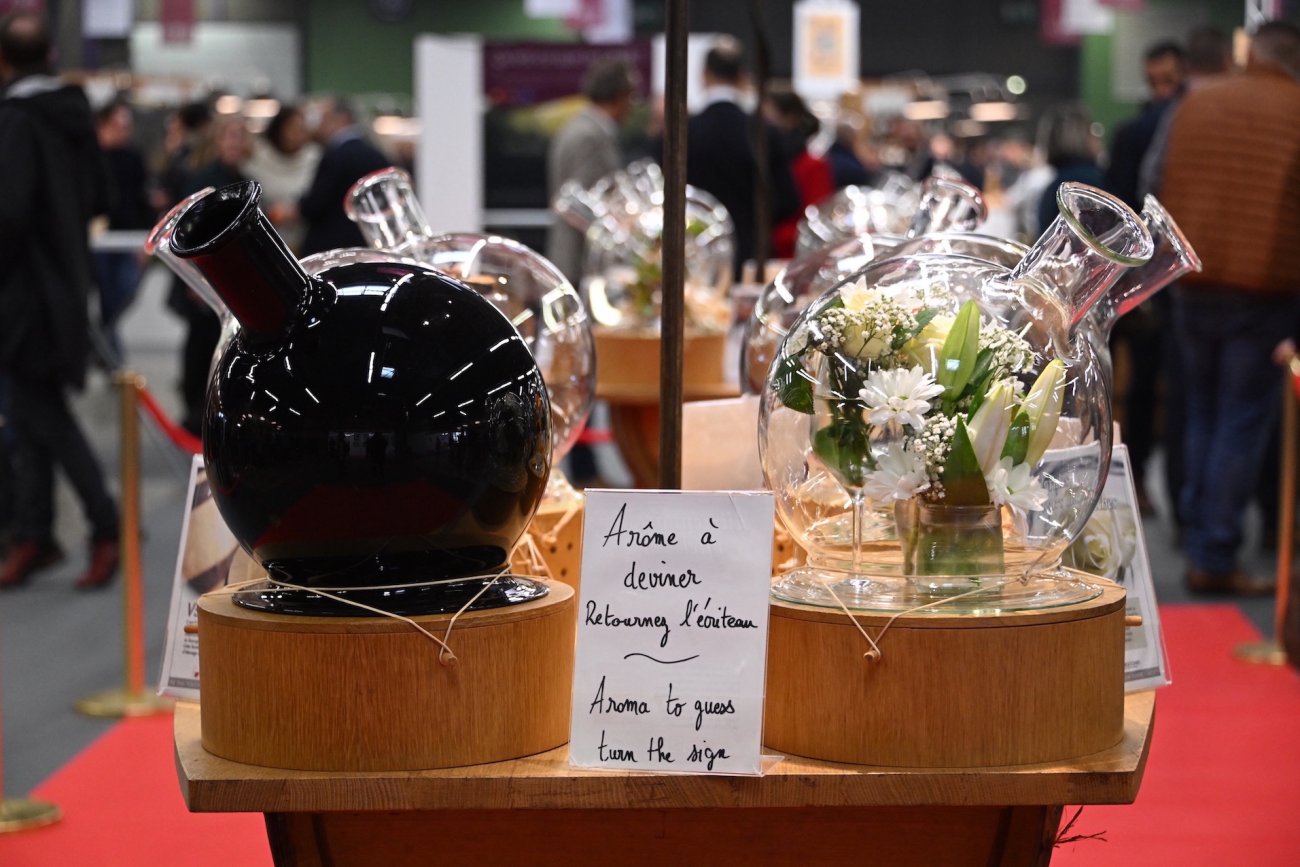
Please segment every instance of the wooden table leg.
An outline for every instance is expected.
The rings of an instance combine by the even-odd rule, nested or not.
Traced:
[[[611,403],[609,407],[611,432],[622,457],[633,477],[635,486],[639,488],[655,488],[659,486],[659,435],[660,413],[658,404]]]

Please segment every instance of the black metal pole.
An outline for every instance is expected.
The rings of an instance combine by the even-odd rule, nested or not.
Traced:
[[[684,322],[685,213],[687,111],[686,107],[688,0],[666,0],[666,44],[665,128],[663,154],[665,183],[662,260],[661,353],[660,386],[661,415],[660,434],[660,488],[679,490],[681,483]]]
[[[763,105],[767,97],[770,66],[770,49],[766,31],[763,25],[761,0],[751,0],[749,11],[754,42],[753,73],[758,105],[751,120],[751,141],[755,159],[755,227],[754,255],[755,263],[754,281],[760,285],[766,284],[767,261],[770,254],[770,241],[772,229],[770,159],[767,125],[763,115]]]

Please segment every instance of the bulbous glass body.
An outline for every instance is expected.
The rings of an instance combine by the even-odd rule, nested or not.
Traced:
[[[662,245],[663,223],[662,194],[657,194],[652,201],[637,210],[609,211],[586,229],[587,250],[582,287],[595,321],[602,326],[639,332],[658,332],[660,325],[662,294]],[[708,194],[689,188],[686,205],[685,283],[684,288],[685,319],[688,332],[723,332],[730,326],[731,314],[728,299],[732,275],[734,227],[725,208]]]
[[[595,321],[600,326],[633,332],[654,333],[659,330],[662,293],[662,249],[664,182],[662,173],[652,161],[640,160],[599,180],[588,190],[571,181],[563,185],[552,202],[553,211],[572,226],[586,233],[586,259],[581,287]],[[734,225],[725,208],[712,195],[690,186],[686,187],[685,314],[688,332],[720,333],[730,326],[731,315],[728,300],[732,275]]]
[[[740,382],[745,393],[759,393],[777,345],[795,319],[812,300],[836,286],[874,258],[902,253],[947,252],[984,258],[1009,269],[1022,259],[1028,248],[1015,243],[968,231],[987,217],[987,208],[980,192],[965,182],[944,177],[931,177],[923,185],[909,227],[904,235],[869,230],[816,248],[797,257],[784,268],[760,292],[746,323],[742,339]]]
[[[843,241],[862,235],[887,234],[901,236],[907,231],[920,201],[921,189],[919,184],[901,173],[890,172],[875,186],[848,186],[838,191],[823,201],[808,207],[797,228],[795,258],[829,244]]]
[[[808,565],[784,576],[773,591],[781,597],[814,604],[901,610],[956,596],[944,610],[1032,607],[1077,601],[1097,591],[1055,570],[1061,554],[1082,528],[1099,498],[1112,447],[1110,393],[1097,353],[1079,328],[1089,309],[1124,270],[1151,254],[1151,238],[1130,210],[1104,194],[1077,186],[1063,192],[1063,216],[1014,270],[978,258],[948,253],[913,253],[878,257],[805,305],[781,340],[764,381],[760,414],[760,455],[781,521],[808,555]]]
[[[328,593],[329,597],[280,586],[236,594],[240,604],[286,613],[357,614],[341,597],[404,615],[457,609],[485,587],[487,577],[506,568],[508,556],[539,504],[550,467],[550,414],[541,373],[511,322],[474,290],[429,267],[402,261],[351,261],[306,274],[257,210],[256,184],[220,189],[183,214],[172,240],[173,252],[196,263],[242,324],[214,364],[203,424],[204,454],[218,507],[236,537],[278,582]],[[537,597],[545,586],[509,577],[497,580],[474,604],[482,608]]]
[[[595,389],[595,349],[585,305],[569,281],[549,260],[519,242],[499,236],[464,232],[438,234],[431,228],[416,198],[408,174],[392,167],[361,178],[348,194],[347,211],[374,248],[429,265],[464,282],[501,310],[521,334],[540,367],[550,395],[554,460],[559,461],[567,454],[583,430],[593,404]],[[562,474],[555,473],[555,480],[563,482]]]

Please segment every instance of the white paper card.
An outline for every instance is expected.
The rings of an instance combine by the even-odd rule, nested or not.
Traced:
[[[1113,448],[1108,477],[1099,502],[1083,532],[1067,552],[1066,562],[1084,571],[1103,576],[1121,584],[1127,592],[1126,615],[1142,617],[1142,625],[1125,630],[1125,691],[1134,692],[1168,685],[1169,680],[1150,563],[1126,445],[1117,445]]]
[[[678,773],[759,774],[760,762],[774,504],[769,492],[588,491],[584,524],[582,575],[570,747],[573,766]]]
[[[199,651],[197,634],[185,632],[187,626],[193,628],[197,623],[197,602],[203,593],[226,584],[236,558],[245,556],[217,510],[208,485],[202,456],[193,457],[174,579],[159,692],[163,696],[197,701],[199,697]]]
[[[763,478],[757,443],[759,398],[756,394],[742,397],[703,401],[691,401],[683,404],[682,465],[682,487],[686,490],[760,490],[766,487]]]

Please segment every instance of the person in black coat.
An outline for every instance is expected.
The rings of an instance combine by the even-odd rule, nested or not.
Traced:
[[[739,104],[742,76],[741,56],[738,44],[729,40],[716,45],[706,54],[704,79],[707,107],[689,119],[687,135],[687,183],[712,194],[725,206],[735,225],[736,239],[734,277],[739,280],[743,263],[756,255],[756,215],[758,198],[757,163],[752,142],[753,117]],[[770,125],[765,125],[771,224],[775,224],[797,212],[799,197],[779,135]]]
[[[68,391],[84,386],[89,345],[88,289],[91,283],[87,221],[106,211],[108,176],[97,141],[90,106],[82,89],[61,83],[51,72],[49,35],[40,16],[20,13],[0,21],[0,80],[5,88],[0,104],[0,320],[0,372],[8,397],[14,459],[13,545],[0,568],[0,590],[21,586],[37,571],[61,561],[63,554],[53,535],[55,514],[54,471],[57,465],[72,483],[91,527],[90,566],[77,583],[84,590],[105,586],[115,574],[119,560],[117,507],[106,488],[102,470],[68,403]]]
[[[335,96],[325,101],[316,134],[324,149],[311,185],[299,202],[299,214],[308,227],[301,252],[304,256],[333,249],[366,245],[361,232],[347,217],[343,207],[344,198],[353,184],[365,175],[391,166],[391,161],[365,138],[350,107]]]

